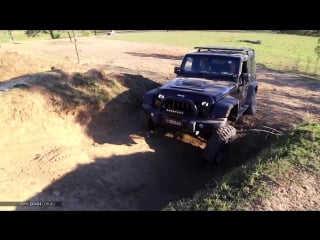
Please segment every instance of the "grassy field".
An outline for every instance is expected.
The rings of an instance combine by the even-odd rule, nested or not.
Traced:
[[[190,50],[195,46],[207,45],[253,47],[256,51],[256,57],[257,63],[264,65],[266,67],[277,70],[292,71],[310,75],[320,75],[320,61],[317,61],[317,57],[314,50],[317,45],[318,38],[316,37],[291,35],[287,34],[278,34],[267,31],[150,31],[116,31],[116,34],[109,36],[102,34],[98,37],[107,39],[158,43],[168,45],[191,48]],[[25,41],[29,41],[37,39],[46,40],[50,39],[50,34],[41,34],[35,38],[26,36],[22,30],[12,32],[16,42]],[[0,30],[0,43],[10,43],[9,35],[7,30]],[[93,31],[76,31],[77,36],[94,36]],[[60,38],[68,38],[67,31],[55,31],[55,33],[60,35]],[[245,42],[246,40],[253,41],[260,40],[262,44],[256,44]]]
[[[320,69],[319,71],[320,62],[317,64],[317,57],[314,50],[317,44],[318,38],[314,37],[283,34],[277,34],[265,31],[167,31],[120,31],[111,37],[107,37],[107,39],[112,39],[159,43],[169,45],[193,48],[195,46],[207,45],[216,46],[231,46],[252,47],[256,50],[257,62],[275,70],[298,71],[302,73],[315,74],[320,75]],[[247,40],[253,41],[260,40],[262,44],[255,44],[243,42]]]
[[[220,211],[227,210],[254,210],[253,204],[257,201],[269,197],[271,193],[268,189],[267,181],[270,184],[289,180],[293,171],[299,169],[299,173],[320,174],[320,164],[319,160],[320,150],[320,122],[309,122],[293,130],[284,136],[275,141],[271,147],[260,154],[257,158],[225,175],[219,183],[212,186],[208,185],[207,189],[195,194],[193,198],[171,203],[163,210],[216,210]],[[295,174],[294,182],[299,182],[299,175]]]

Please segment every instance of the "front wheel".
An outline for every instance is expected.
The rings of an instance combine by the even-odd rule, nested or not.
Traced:
[[[254,91],[252,95],[252,99],[251,103],[248,108],[246,112],[246,114],[252,115],[256,114],[257,109],[257,105],[256,92]]]
[[[155,125],[150,116],[143,110],[141,110],[140,113],[140,120],[142,124],[142,126],[148,130],[153,130],[155,127]]]
[[[218,129],[214,132],[210,138],[207,143],[207,145],[204,151],[204,155],[203,156],[205,161],[209,163],[219,163],[224,160],[225,156],[225,151],[228,143],[234,139],[235,139],[236,134],[236,130],[233,126],[229,125],[228,126],[222,127]]]

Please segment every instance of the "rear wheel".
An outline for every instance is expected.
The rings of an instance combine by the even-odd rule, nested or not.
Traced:
[[[257,109],[257,105],[256,92],[254,91],[252,95],[252,99],[251,103],[248,108],[246,112],[246,114],[253,115],[256,113]]]
[[[204,151],[204,155],[203,156],[205,161],[209,163],[219,163],[224,160],[225,156],[225,152],[227,145],[230,141],[234,140],[236,136],[236,130],[233,126],[229,125],[228,126],[222,127],[218,129],[214,132],[210,138],[207,143],[207,145]]]

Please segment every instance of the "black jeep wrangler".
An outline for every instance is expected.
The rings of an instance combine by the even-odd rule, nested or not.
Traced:
[[[159,125],[175,127],[183,131],[187,131],[195,136],[208,141],[204,152],[204,159],[209,162],[219,162],[223,159],[225,146],[236,137],[236,129],[229,123],[238,120],[242,114],[256,114],[257,104],[256,96],[258,88],[258,83],[256,79],[256,72],[255,53],[253,48],[217,47],[205,46],[203,47],[195,47],[196,51],[185,55],[180,67],[175,67],[174,71],[177,76],[175,79],[160,87],[147,92],[143,97],[143,110],[145,122],[149,128],[153,128]]]

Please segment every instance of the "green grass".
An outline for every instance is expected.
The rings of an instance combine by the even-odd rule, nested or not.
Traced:
[[[109,94],[101,88],[99,81],[99,79],[87,77],[85,77],[78,73],[75,73],[73,77],[73,85],[77,88],[82,88],[86,90],[94,99],[96,101],[104,102],[108,102],[110,99]],[[114,87],[114,82],[113,85]]]
[[[230,210],[250,210],[256,201],[269,197],[271,194],[268,189],[268,184],[283,180],[289,180],[291,172],[295,169],[312,174],[320,174],[320,122],[309,122],[291,131],[284,136],[276,140],[270,148],[263,151],[257,158],[225,175],[216,185],[209,185],[206,189],[195,194],[193,198],[171,203],[162,210],[215,210],[219,211]],[[298,179],[291,179],[296,181]]]
[[[111,100],[111,96],[105,89],[106,85],[106,81],[90,76],[86,76],[80,73],[75,73],[71,75],[69,81],[64,80],[67,78],[67,74],[60,70],[60,75],[55,72],[46,72],[42,73],[34,74],[34,77],[36,77],[36,83],[59,98],[61,101],[61,107],[64,109],[73,109],[79,106],[84,105],[88,105],[92,104],[96,105],[103,106]]]
[[[131,41],[159,43],[162,44],[182,47],[186,47],[191,49],[195,46],[207,45],[253,47],[256,51],[256,58],[257,62],[269,68],[277,70],[288,70],[288,71],[297,69],[299,72],[313,74],[320,74],[320,61],[316,67],[316,61],[317,57],[314,50],[317,44],[318,38],[309,36],[301,36],[285,34],[277,34],[266,31],[167,31],[119,31],[114,35],[106,38],[111,39]],[[240,42],[244,40],[258,40],[262,41],[262,44],[255,44]]]

